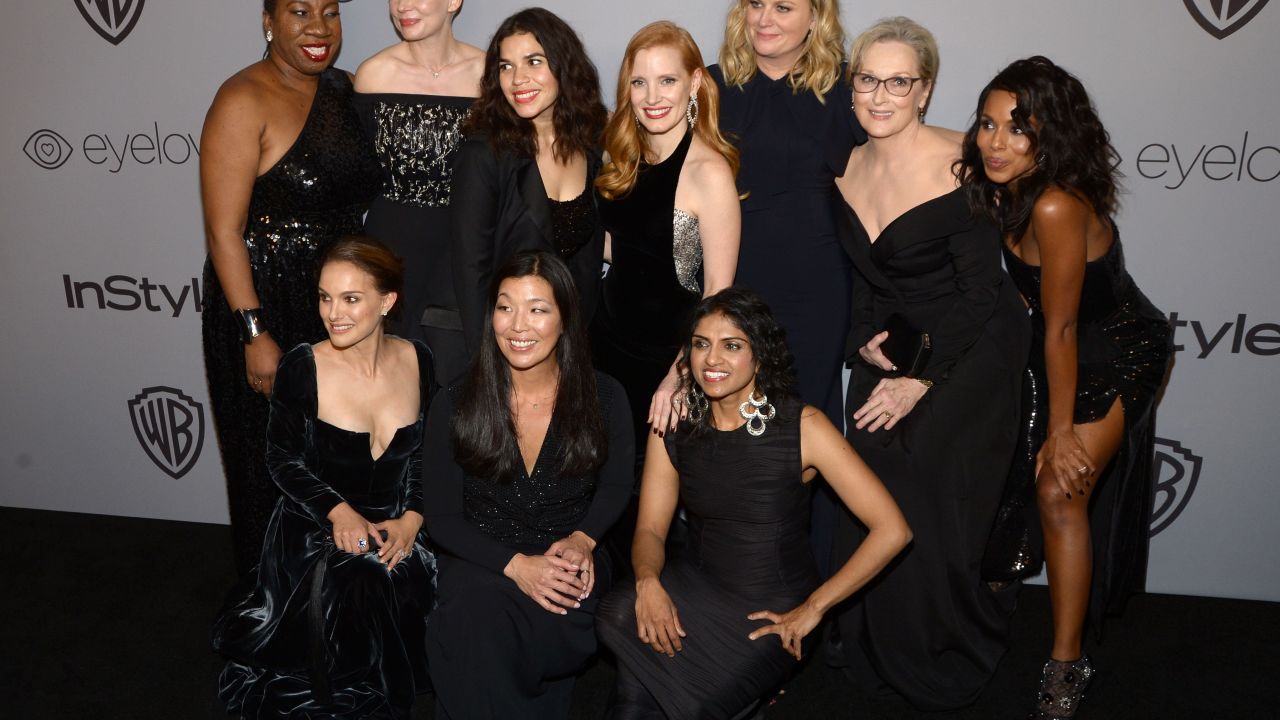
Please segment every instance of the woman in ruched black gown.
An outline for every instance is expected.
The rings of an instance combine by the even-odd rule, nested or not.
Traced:
[[[618,701],[611,717],[617,720],[644,718],[725,719],[744,716],[762,696],[782,683],[800,658],[805,640],[827,610],[866,583],[910,540],[910,530],[887,492],[821,412],[800,402],[789,392],[793,373],[783,335],[761,300],[749,291],[731,288],[705,299],[694,311],[692,332],[685,335],[683,366],[692,398],[690,419],[675,433],[650,438],[634,546],[635,586],[614,591],[601,605],[597,631],[618,659]],[[834,577],[822,585],[808,543],[809,483],[819,470],[871,531],[867,541]],[[664,544],[679,499],[689,518],[689,546],[674,562],[666,563]]]
[[[596,367],[619,380],[627,392],[636,433],[639,461],[650,426],[662,432],[674,428],[678,415],[672,403],[679,380],[675,365],[690,312],[699,299],[733,284],[741,219],[733,180],[738,155],[718,130],[718,89],[705,76],[701,53],[688,32],[665,20],[640,29],[628,44],[619,73],[617,111],[606,128],[605,143],[609,159],[596,182],[601,221],[609,235],[605,256],[610,268],[601,285],[601,302],[590,329]]]
[[[730,10],[719,63],[709,71],[721,91],[720,128],[741,152],[741,169],[736,179],[742,201],[742,235],[735,283],[760,293],[785,331],[796,362],[798,396],[823,411],[834,424],[841,426],[843,365],[852,270],[838,238],[830,195],[835,177],[843,172],[851,150],[867,139],[850,109],[850,92],[844,78],[844,39],[838,0],[799,0],[787,4],[790,12],[779,12],[778,3],[737,0]],[[819,486],[814,502],[813,533],[815,554],[824,573],[831,569],[830,544],[838,500]]]
[[[437,378],[446,386],[461,377],[469,358],[466,354],[448,257],[450,204],[456,150],[463,141],[461,127],[476,96],[483,67],[484,51],[455,39],[452,32],[453,19],[461,6],[461,0],[430,3],[389,2],[390,16],[402,41],[383,50],[362,63],[355,76],[355,102],[383,171],[382,192],[371,204],[364,231],[388,244],[406,263],[406,282],[399,315],[390,330],[401,337],[423,339],[432,350]]]
[[[980,565],[1013,456],[1018,433],[1020,389],[1031,335],[1025,309],[1001,265],[998,232],[992,223],[972,213],[952,168],[960,153],[960,133],[924,124],[923,117],[938,69],[937,47],[928,31],[906,18],[891,18],[870,28],[855,41],[850,63],[855,109],[871,140],[852,153],[837,196],[843,236],[856,269],[851,344],[855,349],[847,400],[849,441],[887,486],[914,530],[915,542],[887,572],[840,615],[838,627],[849,674],[868,691],[887,685],[921,710],[953,709],[973,702],[991,678],[1005,650],[1016,588],[996,593],[980,577]],[[900,334],[928,333],[932,352],[921,368],[907,368],[907,357],[885,357],[886,326],[895,313],[907,322]],[[841,518],[837,539],[838,558],[855,548],[861,531],[851,518]]]
[[[264,1],[264,32],[268,38],[268,57],[231,77],[220,89],[208,113],[202,134],[201,189],[209,256],[204,269],[203,346],[211,404],[226,481],[237,571],[243,576],[258,562],[266,526],[278,495],[264,461],[268,401],[282,349],[324,338],[324,330],[315,312],[316,261],[338,237],[361,230],[363,216],[377,188],[378,166],[363,144],[359,119],[351,103],[352,86],[346,72],[328,66],[341,45],[341,23],[319,0],[307,0],[305,18],[291,12],[288,2]]]
[[[1016,61],[997,75],[981,94],[975,123],[966,137],[964,158],[969,195],[975,209],[1000,222],[1005,232],[1004,257],[1012,278],[1032,310],[1034,341],[1030,366],[1040,393],[1029,399],[1043,419],[1030,451],[1035,453],[1034,474],[1020,480],[1033,484],[1043,532],[1054,623],[1054,642],[1035,697],[1034,718],[1073,718],[1094,670],[1082,647],[1086,618],[1099,627],[1104,612],[1119,610],[1130,593],[1144,588],[1154,481],[1153,434],[1155,396],[1164,379],[1171,353],[1171,333],[1166,318],[1140,291],[1125,268],[1124,255],[1112,215],[1117,206],[1117,156],[1081,82],[1045,57]]]
[[[607,556],[597,544],[623,510],[633,483],[633,440],[625,394],[615,380],[592,370],[577,296],[568,267],[551,253],[518,253],[496,270],[484,329],[488,338],[462,385],[442,393],[428,417],[424,469],[427,530],[441,550],[438,601],[426,631],[437,718],[490,720],[527,719],[561,720],[567,716],[574,678],[595,653],[594,611],[611,578]]]
[[[277,375],[267,434],[267,464],[283,494],[271,518],[260,565],[233,594],[213,627],[213,645],[230,659],[219,680],[219,693],[228,710],[244,718],[408,718],[415,693],[426,688],[425,620],[433,599],[435,562],[420,531],[422,494],[420,456],[432,377],[430,353],[421,343],[413,344],[382,333],[382,313],[394,303],[401,276],[399,260],[385,248],[364,239],[342,240],[331,251],[320,277],[321,311],[330,326],[331,339],[315,346],[300,344],[283,357]]]

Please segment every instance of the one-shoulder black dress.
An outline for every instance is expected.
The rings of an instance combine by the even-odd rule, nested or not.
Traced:
[[[371,457],[369,434],[332,426],[318,417],[316,370],[312,346],[302,343],[283,357],[276,378],[267,435],[267,463],[282,492],[272,515],[258,572],[244,579],[214,623],[213,646],[230,659],[219,680],[219,694],[229,711],[245,718],[408,718],[415,694],[427,688],[424,626],[433,601],[436,564],[421,532],[412,552],[389,572],[373,552],[354,554],[336,548],[326,514],[344,500],[370,522],[378,523],[422,507],[420,460],[426,411],[433,383],[429,350],[416,343],[421,411],[414,423],[398,429],[380,457]]]
[[[281,159],[254,181],[244,236],[256,291],[271,338],[284,352],[300,343],[319,341],[327,337],[317,309],[317,263],[331,244],[344,235],[361,231],[364,213],[379,187],[379,167],[363,142],[360,121],[351,101],[352,87],[345,70],[329,69],[321,76],[309,114],[297,139]],[[210,259],[206,261],[204,272],[205,299],[202,320],[205,365],[215,426],[226,480],[237,570],[243,576],[258,562],[266,526],[279,495],[264,462],[268,401],[248,386],[238,321],[232,314]]]
[[[864,403],[880,379],[894,376],[859,360],[857,352],[895,311],[932,338],[932,356],[920,376],[936,383],[893,429],[870,432],[847,426],[849,442],[890,491],[913,531],[913,543],[839,615],[839,629],[850,670],[869,690],[883,682],[922,710],[954,709],[971,703],[988,683],[1005,651],[1014,591],[994,593],[980,577],[980,565],[1018,439],[1022,372],[1026,365],[1031,333],[1026,309],[1002,267],[999,233],[991,223],[973,216],[959,188],[910,209],[886,226],[874,243],[851,208],[835,193],[847,246],[856,268],[849,351],[852,370],[846,404],[851,413]],[[854,518],[843,514],[837,535],[837,563],[850,556],[862,534]]]
[[[1124,410],[1124,441],[1112,462],[1102,471],[1090,502],[1093,566],[1089,619],[1096,624],[1106,612],[1119,610],[1128,595],[1144,589],[1154,488],[1154,409],[1156,393],[1163,382],[1171,354],[1171,331],[1166,318],[1141,292],[1126,269],[1118,232],[1108,252],[1086,265],[1077,318],[1078,373],[1073,422],[1080,424],[1102,420],[1118,397]],[[1004,255],[1009,274],[1032,310],[1033,343],[1029,366],[1041,391],[1029,398],[1042,418],[1048,413],[1048,386],[1044,352],[1044,319],[1040,291],[1040,267],[1026,264],[1005,245]],[[1028,453],[1033,457],[1045,439],[1043,423]]]
[[[552,543],[580,530],[598,541],[620,515],[633,485],[633,440],[625,394],[615,380],[596,372],[598,407],[608,435],[605,462],[594,472],[579,476],[564,474],[565,440],[575,419],[554,414],[531,474],[526,472],[520,457],[520,470],[512,477],[484,478],[469,476],[454,459],[450,428],[456,409],[457,389],[439,393],[428,417],[424,466],[425,528],[442,552],[439,558],[438,607],[432,612],[427,629],[427,645],[438,718],[462,720],[562,720],[567,717],[575,677],[595,653],[594,614],[601,595],[607,591],[611,576],[607,554],[599,544],[594,554],[595,586],[594,594],[563,616],[543,609],[502,572],[515,554],[542,555]]]
[[[634,584],[622,585],[603,601],[597,616],[597,633],[619,661],[620,688],[633,688],[620,694],[616,717],[656,717],[658,707],[668,719],[730,719],[784,681],[796,663],[775,634],[749,641],[748,634],[768,622],[747,620],[747,614],[762,610],[785,612],[802,603],[820,582],[808,539],[810,488],[802,479],[800,416],[803,406],[796,398],[778,402],[778,414],[760,437],[750,435],[745,428],[691,435],[687,427],[663,438],[669,457],[679,474],[681,499],[689,520],[688,544],[684,553],[662,570],[661,583],[673,601],[687,635],[682,641],[683,650],[672,657],[656,652],[637,638]]]

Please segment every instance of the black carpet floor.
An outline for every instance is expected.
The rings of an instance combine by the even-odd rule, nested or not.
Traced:
[[[229,530],[226,526],[0,508],[0,719],[193,719],[226,717],[213,692],[222,661],[209,649],[208,628],[233,578]],[[1280,670],[1280,604],[1164,595],[1135,596],[1123,617],[1108,622],[1104,641],[1088,647],[1099,673],[1078,717],[1084,720],[1114,719],[1205,720],[1280,717],[1274,681]],[[771,720],[820,718],[977,720],[1024,717],[1050,640],[1048,594],[1042,587],[1023,588],[1010,649],[989,687],[974,705],[958,712],[921,714],[895,698],[864,698],[820,658],[806,663],[766,715]],[[572,719],[600,719],[614,678],[609,663],[601,660],[578,680]],[[430,697],[422,696],[413,718],[432,718]]]

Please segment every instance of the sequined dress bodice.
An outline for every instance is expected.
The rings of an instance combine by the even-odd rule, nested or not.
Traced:
[[[455,152],[463,140],[461,127],[469,113],[473,98],[392,93],[357,94],[356,103],[368,123],[373,149],[383,169],[382,195],[391,201],[416,207],[448,207],[450,200]]]

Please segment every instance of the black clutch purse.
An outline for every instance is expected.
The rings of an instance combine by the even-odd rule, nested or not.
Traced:
[[[888,316],[882,329],[890,334],[880,347],[881,351],[897,369],[898,372],[907,377],[916,377],[923,371],[929,360],[932,349],[929,334],[917,328],[898,312]]]

